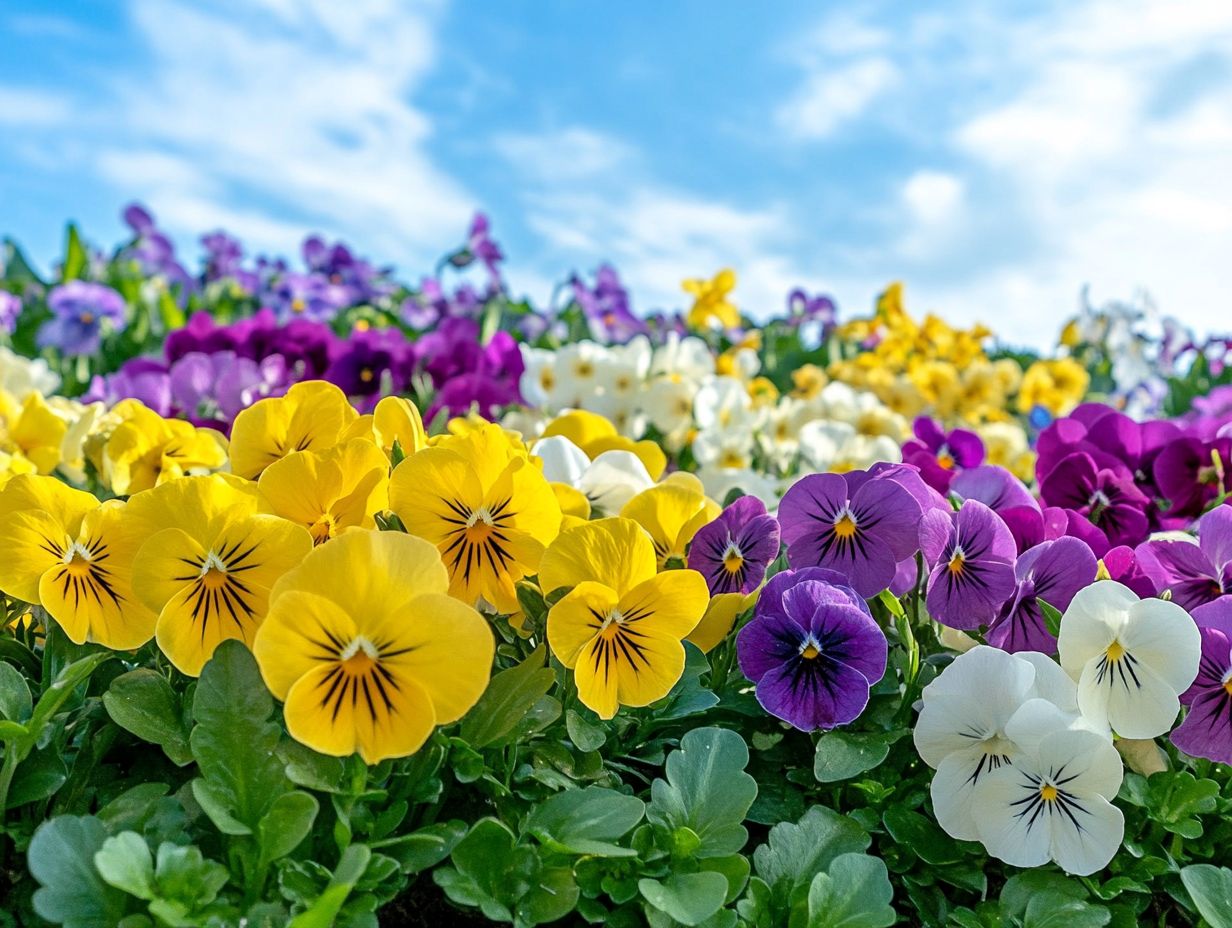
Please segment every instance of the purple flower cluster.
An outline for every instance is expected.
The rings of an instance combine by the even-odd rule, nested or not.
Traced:
[[[604,344],[625,343],[638,334],[650,334],[648,324],[632,312],[629,295],[614,268],[606,264],[597,269],[593,288],[575,274],[570,281],[574,300],[581,308],[592,338]]]
[[[918,468],[924,481],[941,493],[947,492],[956,476],[966,470],[979,466],[984,460],[985,450],[982,440],[973,432],[958,428],[945,432],[934,419],[919,416],[913,424],[914,438],[905,442],[902,449],[903,461]]]
[[[55,287],[50,291],[47,302],[53,316],[45,322],[38,333],[37,340],[41,348],[54,347],[69,355],[90,355],[99,352],[105,331],[122,331],[127,323],[127,308],[124,298],[115,290],[102,284],[79,280],[73,280]]]

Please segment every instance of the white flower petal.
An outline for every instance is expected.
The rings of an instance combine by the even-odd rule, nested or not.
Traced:
[[[586,453],[565,436],[558,435],[538,440],[529,451],[543,460],[543,475],[547,480],[575,486],[590,465],[590,460]]]
[[[610,450],[597,455],[575,486],[588,497],[595,506],[610,514],[619,512],[632,497],[654,484],[642,461],[632,452],[621,450]]]
[[[1078,876],[1090,875],[1106,867],[1119,848],[1124,836],[1124,819],[1121,811],[1101,795],[1077,800],[1077,808],[1071,809],[1076,822],[1063,815],[1053,815],[1050,852],[1053,860],[1066,872]]]
[[[1029,816],[1020,814],[1022,807],[1019,803],[1038,788],[1018,767],[1008,766],[996,771],[982,782],[972,796],[972,812],[981,841],[990,855],[1014,866],[1033,867],[1047,863],[1051,858],[1051,830],[1042,826],[1038,817],[1033,823]]]
[[[1123,765],[1119,754],[1110,741],[1091,731],[1078,728],[1057,731],[1040,741],[1032,756],[1038,765],[1036,772],[1055,778],[1054,782],[1068,793],[1081,797],[1098,795],[1108,799],[1114,798],[1120,788],[1123,777]]]
[[[1101,670],[1100,660],[1092,659],[1084,668],[1078,684],[1078,703],[1081,711],[1098,727],[1106,725],[1124,738],[1153,738],[1168,732],[1179,711],[1179,700],[1176,691],[1144,664],[1138,663],[1131,674],[1123,659]]]
[[[1061,666],[1073,679],[1078,679],[1089,660],[1103,653],[1126,625],[1129,609],[1140,600],[1131,590],[1114,580],[1097,581],[1076,594],[1061,621],[1058,645]]]
[[[976,785],[1002,763],[999,757],[995,759],[982,749],[968,748],[947,754],[939,763],[930,787],[934,811],[938,824],[952,837],[959,840],[980,840],[972,808],[972,799]]]
[[[1031,696],[1042,698],[1051,702],[1066,712],[1078,713],[1077,689],[1074,681],[1053,658],[1038,651],[1016,652],[1015,656],[1032,664],[1036,671],[1035,681],[1031,689]]]
[[[1197,674],[1201,651],[1201,637],[1195,622],[1185,610],[1175,603],[1157,599],[1149,599],[1138,602],[1130,608],[1128,622],[1120,638],[1121,643],[1139,661],[1146,664],[1178,694],[1184,692],[1192,683]]]

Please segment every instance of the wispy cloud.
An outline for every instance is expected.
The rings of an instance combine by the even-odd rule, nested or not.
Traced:
[[[880,56],[871,56],[835,67],[817,67],[811,69],[796,92],[776,110],[776,122],[782,131],[797,139],[814,140],[826,138],[863,113],[898,82],[898,71],[888,59]]]

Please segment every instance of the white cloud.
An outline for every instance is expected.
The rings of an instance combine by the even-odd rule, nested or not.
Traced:
[[[840,128],[860,115],[882,95],[896,84],[899,72],[886,57],[871,56],[833,68],[813,65],[798,90],[776,110],[776,123],[783,132],[797,139],[818,140],[831,136]]]
[[[0,86],[0,125],[27,128],[44,128],[61,126],[71,117],[72,109],[63,98],[55,94],[32,88]]]

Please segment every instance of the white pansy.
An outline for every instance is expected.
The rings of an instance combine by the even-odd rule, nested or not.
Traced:
[[[693,382],[680,375],[663,375],[653,379],[648,386],[642,400],[644,410],[655,427],[665,435],[682,437],[693,425],[694,398],[697,388]]]
[[[43,359],[28,359],[17,354],[6,347],[0,345],[0,390],[6,391],[19,401],[32,391],[37,392],[45,396],[54,393],[60,384],[60,379]]]
[[[1059,717],[1074,718],[1075,714],[1065,710],[1076,705],[1073,682],[1043,665],[1051,662],[1045,655],[1029,659],[981,644],[958,656],[922,693],[923,705],[912,736],[921,758],[937,771],[930,786],[937,821],[955,839],[976,840],[978,836],[971,805],[974,792],[989,773],[1011,763],[1021,749],[1008,732],[1008,724],[1027,701],[1059,700],[1062,705],[1049,702]]]
[[[715,376],[706,379],[697,391],[694,402],[694,417],[699,428],[751,429],[757,419],[746,385],[738,379],[727,376]]]
[[[563,483],[575,488],[592,462],[586,453],[567,437],[560,435],[554,435],[536,441],[529,449],[531,454],[541,459],[543,477],[551,482]]]
[[[845,472],[866,468],[880,461],[897,462],[901,460],[901,450],[898,444],[886,436],[871,437],[860,434],[852,424],[833,420],[814,420],[803,425],[799,433],[800,451],[805,462],[817,472]]]
[[[746,382],[757,376],[761,367],[761,362],[757,352],[749,347],[741,347],[731,353],[731,357],[734,375]]]
[[[556,368],[556,353],[546,349],[534,348],[522,343],[520,347],[524,365],[524,369],[519,382],[519,388],[528,405],[553,412],[559,409],[559,378]]]
[[[639,395],[634,394],[630,396],[600,390],[586,400],[585,408],[601,415],[610,421],[620,435],[633,437],[645,434],[647,418],[642,409]]]
[[[763,450],[779,470],[786,470],[794,459],[800,448],[800,432],[810,413],[804,403],[796,397],[787,396],[782,398],[768,413],[758,436]]]
[[[971,810],[980,840],[991,855],[1016,867],[1036,867],[1053,860],[1068,873],[1083,876],[1102,870],[1117,852],[1124,835],[1124,816],[1110,801],[1117,794],[1124,774],[1120,756],[1108,739],[1078,726],[1048,733],[1016,754],[1012,764],[1004,765],[987,776],[972,793]],[[1031,717],[1038,705],[1025,706],[1008,725],[1008,734],[1027,745],[1033,739],[1017,729],[1038,726],[1039,720]]]
[[[609,450],[598,455],[590,464],[574,486],[586,495],[592,506],[608,514],[617,514],[632,497],[655,484],[641,460],[630,451],[618,450]]]
[[[563,406],[585,407],[585,401],[594,395],[598,384],[598,371],[606,356],[606,350],[595,342],[583,341],[566,345],[556,352],[555,373],[558,380],[556,391]]]
[[[712,499],[722,503],[732,491],[738,489],[746,495],[757,497],[771,510],[776,508],[783,489],[775,479],[751,469],[743,468],[723,468],[712,465],[699,468],[697,475],[702,482],[706,495]]]
[[[751,466],[755,440],[753,432],[749,429],[737,427],[716,427],[699,432],[692,442],[692,450],[695,458],[700,465],[705,466],[711,465],[727,469],[745,469]]]
[[[686,379],[699,380],[713,373],[715,368],[714,356],[706,342],[695,336],[681,337],[678,333],[672,332],[667,335],[665,342],[654,350],[650,373],[658,375],[677,375]]]
[[[1057,646],[1062,667],[1078,684],[1078,706],[1096,725],[1107,726],[1125,738],[1151,738],[1168,732],[1179,712],[1179,695],[1189,688],[1197,673],[1201,650],[1199,629],[1186,611],[1174,603],[1158,599],[1142,600],[1124,585],[1106,579],[1083,589],[1074,597],[1062,620]]]

